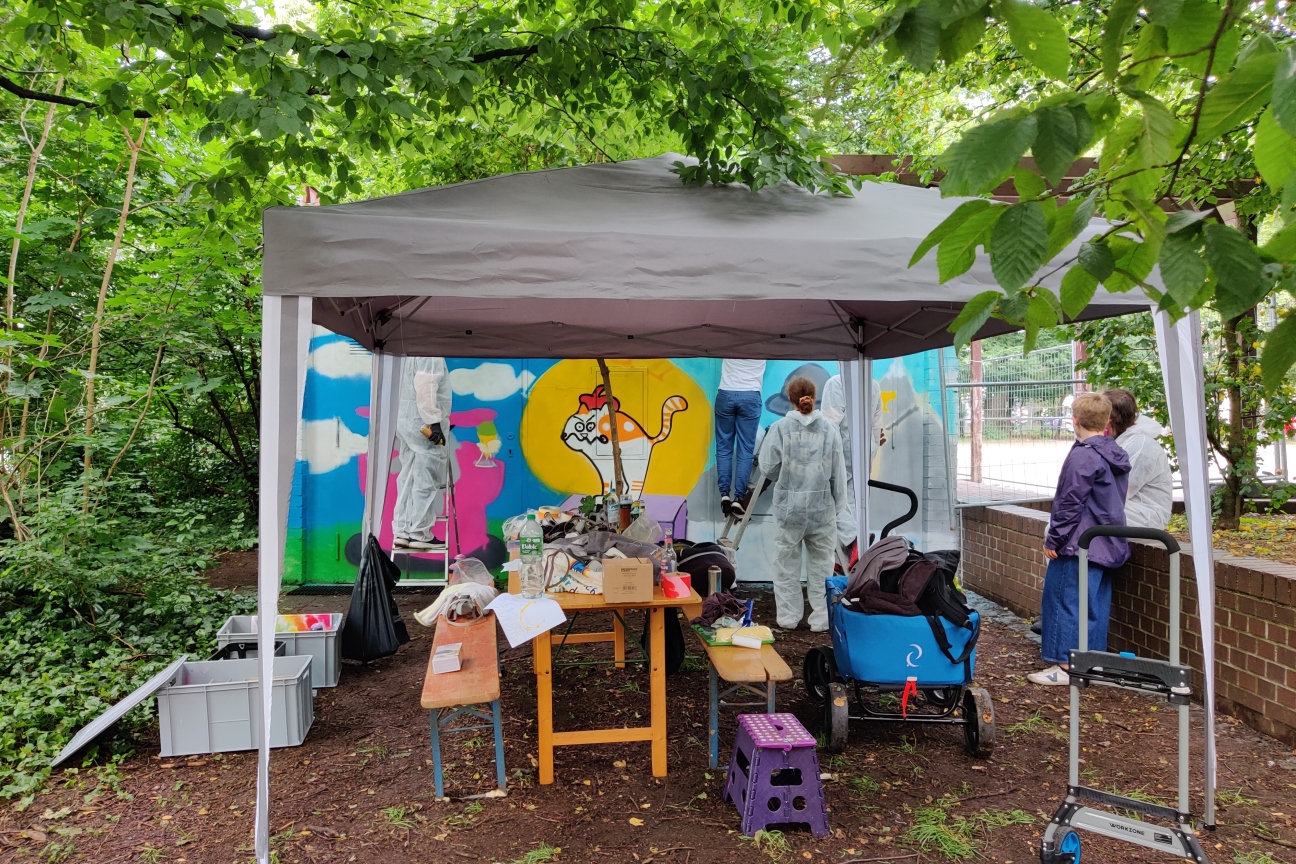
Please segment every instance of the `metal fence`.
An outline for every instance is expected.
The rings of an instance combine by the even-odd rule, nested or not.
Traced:
[[[1027,354],[982,358],[979,344],[974,344],[970,359],[960,362],[958,381],[947,384],[957,413],[959,504],[969,504],[1050,498],[1062,463],[1073,439],[1070,403],[1086,383],[1075,374],[1076,351],[1074,343],[1042,349]]]

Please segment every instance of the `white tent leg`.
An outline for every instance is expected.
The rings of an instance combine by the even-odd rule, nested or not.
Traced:
[[[860,386],[855,390],[859,397],[856,401],[854,458],[856,463],[855,488],[857,515],[859,527],[858,546],[861,553],[870,545],[870,491],[868,483],[871,475],[874,442],[873,415],[874,385],[872,369],[872,359],[861,354],[856,362],[859,372]]]
[[[1210,492],[1207,470],[1208,459],[1200,315],[1194,312],[1173,323],[1166,312],[1155,312],[1154,317],[1158,348],[1181,476],[1197,586],[1203,657],[1205,726],[1205,798],[1203,819],[1208,826],[1214,826],[1214,798],[1216,783],[1216,757],[1214,712],[1215,690],[1215,593]]]
[[[311,298],[267,296],[263,300],[259,484],[258,643],[267,648],[258,652],[261,704],[256,792],[255,849],[258,864],[269,864],[269,746],[273,693],[273,646],[284,558],[290,493],[297,456],[298,428],[301,415],[311,330]]]
[[[403,357],[378,350],[373,353],[365,497],[365,504],[361,532],[361,542],[366,544],[370,534],[377,536],[382,528],[381,522],[390,474],[392,450],[399,407],[399,391],[403,370]]]

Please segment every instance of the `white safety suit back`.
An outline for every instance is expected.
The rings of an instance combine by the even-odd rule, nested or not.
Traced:
[[[835,525],[835,516],[847,500],[846,471],[841,437],[837,427],[817,409],[806,416],[794,410],[770,426],[764,438],[759,462],[763,474],[773,480],[774,516],[782,528],[794,530],[826,524]]]

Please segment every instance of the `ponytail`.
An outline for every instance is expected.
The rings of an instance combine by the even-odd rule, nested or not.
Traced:
[[[798,377],[789,382],[787,389],[787,396],[801,414],[808,415],[814,411],[816,399],[816,388],[813,382],[806,378]]]

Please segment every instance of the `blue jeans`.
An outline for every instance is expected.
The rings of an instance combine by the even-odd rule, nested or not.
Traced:
[[[715,410],[716,461],[719,492],[727,495],[732,487],[734,499],[741,500],[746,492],[752,466],[756,432],[762,411],[761,394],[757,391],[739,391],[719,390],[714,404]],[[734,459],[735,443],[737,453]]]
[[[1069,649],[1079,648],[1079,558],[1075,556],[1060,556],[1048,563],[1041,602],[1042,624],[1041,654],[1044,660],[1051,663],[1069,663]],[[1106,651],[1112,592],[1111,578],[1105,570],[1091,562],[1088,567],[1088,649],[1092,651]]]

